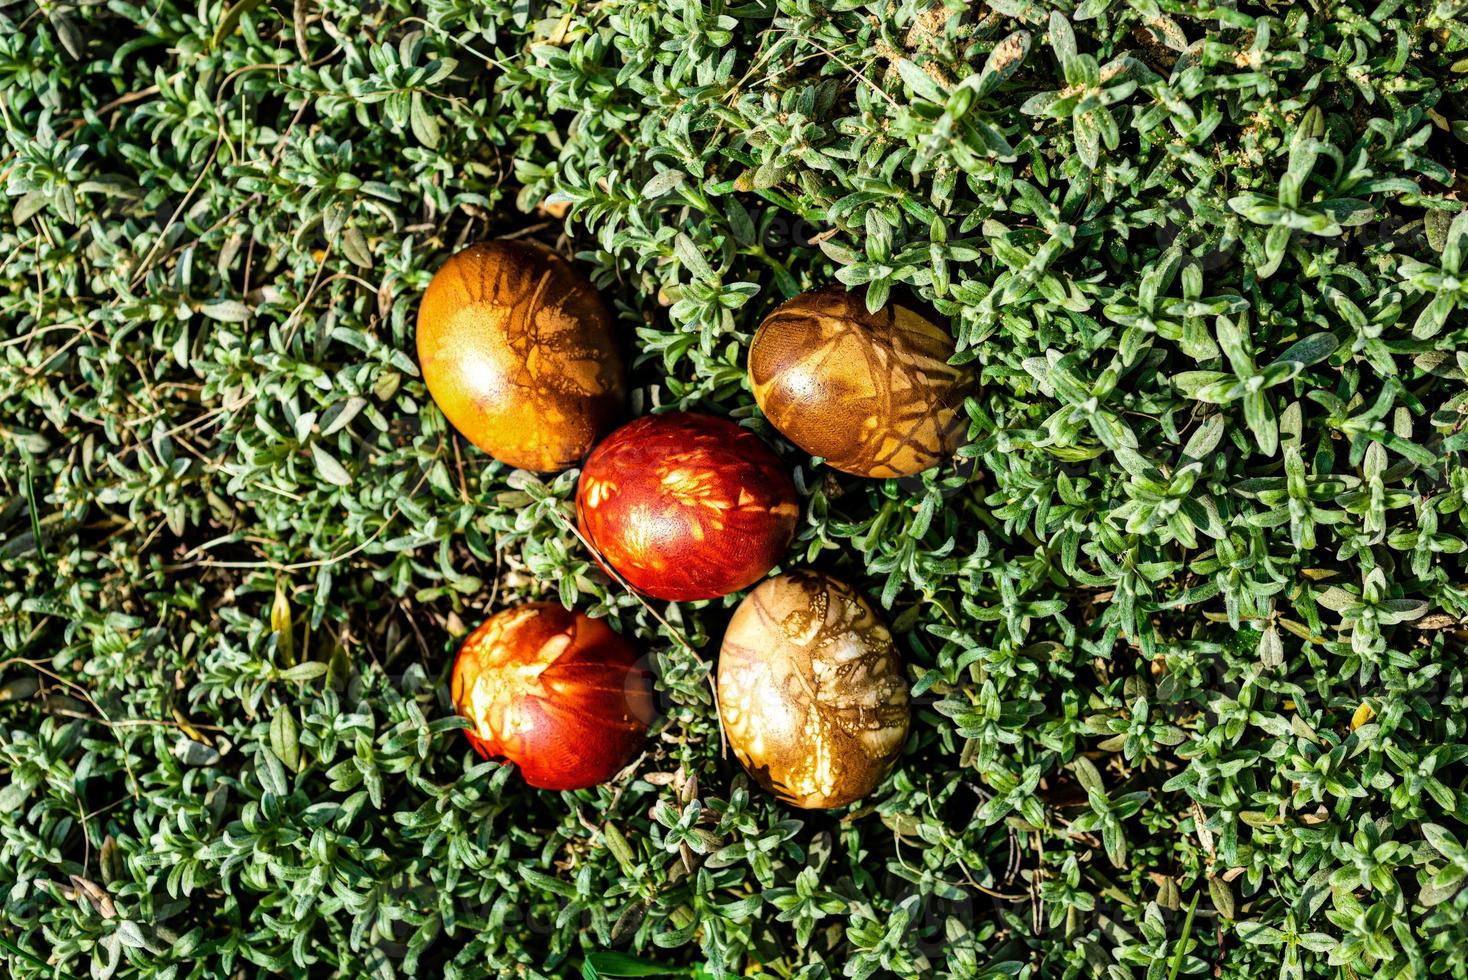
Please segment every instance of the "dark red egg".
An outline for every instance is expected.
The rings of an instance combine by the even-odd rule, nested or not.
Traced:
[[[637,419],[612,433],[589,455],[580,477],[576,505],[580,528],[603,560],[640,593],[677,602],[716,598],[746,588],[765,576],[782,559],[794,536],[800,509],[790,472],[755,434],[725,419],[699,413],[671,412]]]
[[[471,633],[460,647],[453,671],[451,693],[458,712],[474,726],[465,733],[473,747],[485,758],[505,758],[517,765],[527,783],[538,788],[556,790],[582,789],[608,780],[639,752],[654,714],[650,672],[638,665],[638,650],[605,622],[552,603],[528,603],[496,614]]]

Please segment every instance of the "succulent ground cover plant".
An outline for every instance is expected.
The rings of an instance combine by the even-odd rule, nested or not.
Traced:
[[[642,964],[710,976],[1467,977],[1468,852],[1465,513],[1468,509],[1468,13],[1462,3],[891,2],[353,2],[8,1],[0,5],[0,665],[0,959],[13,977],[625,975]],[[751,784],[723,749],[708,676],[736,601],[644,606],[604,576],[573,535],[575,476],[508,471],[456,436],[430,402],[413,358],[416,306],[435,268],[460,244],[507,233],[557,246],[598,284],[631,339],[633,410],[669,405],[747,420],[794,466],[804,512],[790,559],[853,583],[889,622],[912,685],[913,722],[897,768],[863,804],[825,815],[786,808]],[[931,305],[979,381],[960,458],[915,478],[864,481],[815,464],[758,419],[743,356],[761,318],[786,298],[833,281]],[[493,610],[539,597],[576,603],[633,637],[657,675],[660,721],[629,776],[589,791],[544,793],[467,748],[447,690],[456,641]]]

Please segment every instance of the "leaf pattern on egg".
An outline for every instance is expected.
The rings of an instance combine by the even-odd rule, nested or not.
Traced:
[[[816,571],[798,571],[771,578],[748,595],[736,611],[725,634],[718,666],[718,702],[725,730],[735,754],[760,784],[783,800],[807,809],[842,806],[870,793],[891,768],[905,740],[909,722],[908,689],[889,630],[864,599],[846,584]]]
[[[625,391],[624,367],[614,339],[612,317],[591,283],[559,255],[529,242],[498,240],[471,245],[449,258],[435,274],[421,301],[417,324],[419,365],[431,395],[447,419],[474,444],[505,464],[536,471],[560,470],[579,462],[620,413]]]
[[[975,387],[971,370],[946,363],[956,354],[953,338],[914,310],[893,302],[874,313],[867,311],[863,297],[836,286],[801,294],[772,311],[757,331],[749,353],[749,375],[755,398],[767,418],[793,443],[839,470],[875,479],[911,475],[936,465],[960,445],[968,423],[962,404]]]

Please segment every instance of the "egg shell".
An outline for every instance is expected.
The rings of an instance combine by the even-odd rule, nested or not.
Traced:
[[[472,245],[454,254],[437,270],[422,299],[417,320],[417,346],[420,368],[433,399],[454,427],[478,447],[509,466],[538,471],[556,471],[576,464],[617,420],[625,398],[625,369],[614,339],[612,315],[590,282],[561,256],[538,245],[519,241],[496,240]]]
[[[780,799],[798,807],[816,809],[842,806],[868,795],[887,774],[901,751],[909,726],[909,692],[890,631],[866,600],[847,584],[821,573],[802,569],[771,578],[752,591],[735,611],[723,639],[717,670],[718,705],[729,746],[757,782]]]
[[[916,474],[939,463],[961,444],[968,421],[962,405],[975,388],[971,370],[946,363],[956,352],[953,338],[918,312],[893,301],[875,313],[868,312],[863,295],[834,286],[798,295],[773,311],[758,328],[749,351],[749,375],[755,399],[770,422],[794,444],[838,470],[865,477],[886,478]]]
[[[615,431],[594,450],[582,469],[576,503],[579,526],[602,560],[638,591],[656,598],[679,601],[715,598],[746,588],[766,575],[783,557],[792,540],[799,514],[797,494],[789,471],[757,435],[725,419],[699,413],[671,412],[640,418]]]
[[[639,665],[639,651],[605,622],[552,603],[528,603],[497,613],[478,627],[461,645],[453,670],[450,694],[458,712],[474,726],[465,732],[471,744],[484,758],[504,758],[516,763],[528,784],[544,789],[565,790],[585,788],[607,780],[623,768],[641,748],[654,713],[651,673]]]

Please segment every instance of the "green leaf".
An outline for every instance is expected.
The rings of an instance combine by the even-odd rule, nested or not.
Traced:
[[[1457,274],[1465,271],[1463,267],[1465,258],[1468,257],[1468,208],[1458,212],[1448,227],[1442,248],[1442,268],[1448,272]]]
[[[236,0],[225,12],[212,38],[212,45],[217,48],[238,29],[240,22],[245,15],[260,7],[266,0]]]
[[[625,954],[607,951],[586,954],[585,963],[592,968],[596,975],[610,977],[663,977],[683,974],[687,972],[676,968],[644,960]]]
[[[932,102],[941,104],[947,101],[947,92],[928,74],[911,61],[904,58],[897,61],[898,71],[905,85],[917,96]]]
[[[1285,942],[1285,936],[1281,931],[1266,924],[1255,921],[1240,921],[1235,927],[1240,938],[1252,945],[1266,945],[1270,946],[1279,945]]]
[[[1228,884],[1220,878],[1212,877],[1207,879],[1210,896],[1215,908],[1224,919],[1233,919],[1235,914],[1235,903],[1232,891]]]
[[[1339,343],[1334,335],[1326,333],[1316,333],[1293,344],[1276,358],[1275,364],[1295,364],[1303,367],[1315,364],[1329,357],[1337,348]]]
[[[1423,823],[1420,828],[1424,838],[1430,846],[1445,858],[1455,861],[1468,857],[1467,853],[1457,839],[1447,828],[1435,823]]]
[[[1022,29],[1011,33],[996,45],[987,58],[977,81],[977,94],[981,97],[991,94],[1012,77],[1022,67],[1030,52],[1032,41],[1031,33]]]
[[[430,149],[437,148],[441,139],[441,127],[437,120],[427,108],[424,96],[421,92],[413,92],[410,104],[410,125],[417,140]],[[370,265],[370,259],[366,262],[356,262],[360,265]]]
[[[205,316],[217,321],[231,323],[237,323],[248,322],[254,315],[248,306],[238,301],[222,299],[205,303],[200,306],[200,310]]]
[[[540,872],[528,867],[520,867],[517,872],[527,882],[543,891],[550,892],[563,898],[575,900],[578,896],[574,886],[557,878]]]
[[[262,745],[258,749],[256,760],[256,775],[264,791],[278,797],[285,797],[291,792],[287,773],[281,761],[271,749]]]
[[[318,443],[312,443],[311,450],[317,473],[324,481],[335,486],[346,487],[352,485],[352,476],[331,454]]]
[[[294,666],[280,672],[280,678],[292,683],[303,683],[324,675],[328,669],[328,665],[320,661],[308,661]]]
[[[272,720],[270,731],[270,741],[273,752],[289,770],[299,772],[301,764],[301,757],[299,741],[299,729],[292,712],[287,709],[278,709]]]

